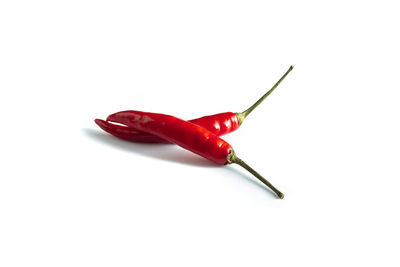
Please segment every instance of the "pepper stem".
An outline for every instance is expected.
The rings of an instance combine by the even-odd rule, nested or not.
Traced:
[[[245,118],[260,104],[264,101],[264,99],[268,97],[275,89],[281,82],[289,73],[293,68],[293,65],[291,65],[289,69],[286,72],[276,83],[271,89],[267,92],[256,102],[253,105],[243,112],[237,113],[236,114],[239,120],[239,125],[241,125]]]
[[[268,187],[281,199],[283,199],[285,195],[276,188],[267,180],[263,177],[257,172],[244,162],[244,161],[237,157],[233,150],[232,151],[228,156],[227,161],[229,164],[234,163],[235,163],[239,165],[244,168],[252,174],[263,183]]]

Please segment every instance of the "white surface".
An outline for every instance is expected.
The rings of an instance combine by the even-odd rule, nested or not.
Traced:
[[[400,141],[399,108],[399,19],[396,1],[278,1],[274,4],[263,1],[137,1],[1,1],[0,7],[0,107],[2,116],[0,186],[0,266],[399,266]],[[116,111],[128,109],[168,113],[187,119],[227,111],[242,111],[260,97],[293,63],[296,68],[273,94],[251,114],[239,130],[224,138],[235,147],[236,153],[285,193],[286,198],[280,201],[238,166],[218,167],[175,146],[142,145],[120,141],[102,132],[92,121]]]

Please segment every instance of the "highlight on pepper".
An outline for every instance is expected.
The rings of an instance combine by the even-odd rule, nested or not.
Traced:
[[[280,199],[284,198],[284,195],[266,179],[248,165],[236,155],[232,146],[220,137],[218,137],[232,132],[238,129],[249,114],[271,94],[293,68],[292,65],[271,89],[264,94],[259,100],[243,112],[236,113],[230,112],[221,113],[202,117],[194,120],[186,121],[170,115],[132,110],[122,111],[109,115],[106,120],[96,119],[95,122],[100,128],[118,138],[134,142],[151,143],[172,143],[201,156],[219,165],[225,165],[234,163],[242,167],[251,173],[259,180],[274,192]]]

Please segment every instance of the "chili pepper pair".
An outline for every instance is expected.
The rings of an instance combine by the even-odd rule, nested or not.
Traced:
[[[214,162],[220,165],[235,163],[246,169],[272,190],[280,199],[285,196],[268,181],[239,158],[236,155],[231,145],[219,137],[220,136],[234,131],[239,128],[245,118],[274,90],[293,68],[291,65],[288,70],[274,86],[254,104],[244,112],[238,113],[227,112],[203,117],[188,121],[183,120],[169,115],[131,110],[118,112],[110,115],[106,121],[98,119],[94,120],[103,130],[117,137],[128,141],[154,143],[163,143],[167,142],[174,143],[188,150]]]

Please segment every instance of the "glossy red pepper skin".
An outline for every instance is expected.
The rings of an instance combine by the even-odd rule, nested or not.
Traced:
[[[236,114],[232,112],[227,112],[203,117],[188,121],[207,129],[213,133],[218,136],[224,135],[232,132],[239,128],[240,125],[239,120]],[[147,133],[127,126],[123,126],[110,123],[110,115],[107,119],[107,121],[99,120],[95,120],[98,126],[107,132],[121,139],[135,142],[152,143],[167,143],[169,142],[163,139],[158,136]]]
[[[213,115],[206,116],[192,120],[189,121],[204,128],[205,128],[213,133],[218,136],[221,136],[232,132],[238,129],[240,125],[239,120],[239,119],[235,113],[231,112],[224,112],[226,113],[221,113]]]
[[[271,89],[264,94],[259,100],[243,112],[239,113],[227,112],[203,117],[189,121],[209,130],[213,133],[219,136],[232,132],[239,128],[240,125],[243,121],[259,104],[263,102],[265,98],[272,93],[275,89],[294,67],[292,65]],[[95,122],[105,131],[119,138],[136,142],[159,143],[165,143],[166,141],[157,136],[142,132],[137,129],[130,127],[122,127],[108,122],[109,118],[107,118],[107,122],[100,120]]]
[[[212,132],[198,125],[169,115],[137,111],[130,110],[116,113],[109,116],[107,120],[118,123],[123,124],[129,127],[158,136],[163,139],[180,146],[220,165],[224,165],[228,163],[228,156],[233,150],[232,146]]]
[[[157,136],[141,131],[139,131],[127,126],[114,124],[100,119],[95,119],[95,123],[103,130],[108,133],[120,139],[134,142],[147,143],[169,143],[169,142]]]

